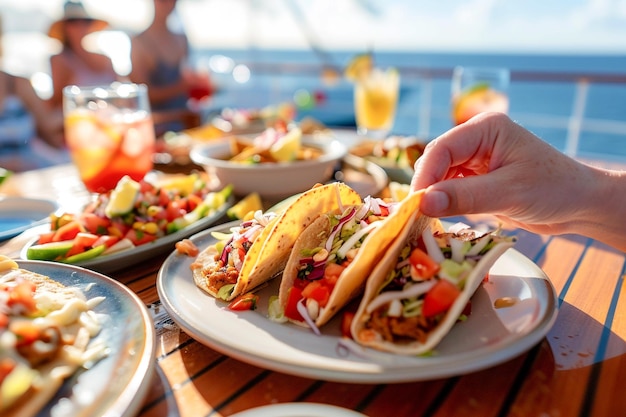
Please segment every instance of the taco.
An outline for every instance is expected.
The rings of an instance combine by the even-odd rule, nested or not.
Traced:
[[[428,353],[438,344],[462,316],[467,314],[470,300],[497,259],[514,244],[515,238],[502,235],[499,230],[488,233],[480,233],[459,222],[445,232],[440,220],[419,216],[398,237],[368,280],[364,295],[351,324],[351,335],[357,343],[384,351],[400,354],[415,355]]]
[[[284,271],[278,297],[279,308],[272,309],[281,313],[291,322],[310,327],[316,332],[352,299],[362,293],[367,277],[373,268],[382,258],[388,247],[409,221],[418,211],[421,193],[412,193],[399,203],[395,202],[390,203],[378,198],[366,197],[362,203],[350,206],[338,211],[331,211],[321,216],[302,233],[295,244]]]
[[[342,183],[334,183],[314,187],[300,195],[279,213],[271,212],[256,212],[253,219],[243,221],[239,226],[232,228],[230,234],[222,235],[216,244],[209,246],[201,252],[191,266],[194,281],[197,286],[214,297],[229,301],[240,295],[250,291],[269,280],[283,270],[293,245],[297,238],[320,214],[347,205],[352,205],[361,201],[361,196],[353,189]]]
[[[0,255],[0,333],[2,337],[2,346],[0,350],[0,413],[3,417],[34,416],[53,398],[66,380],[81,368],[94,363],[106,355],[107,347],[102,343],[91,344],[92,339],[97,335],[101,327],[100,319],[92,309],[105,298],[97,297],[88,300],[80,289],[65,286],[49,277],[20,268],[14,261]]]

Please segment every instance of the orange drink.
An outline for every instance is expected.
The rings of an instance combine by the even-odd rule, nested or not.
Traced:
[[[479,113],[492,111],[508,113],[509,101],[507,92],[509,80],[509,70],[501,68],[470,68],[458,67],[454,69],[452,84],[451,113],[453,124],[456,125],[463,123]]]
[[[92,192],[103,192],[113,189],[123,176],[128,175],[135,180],[140,180],[154,167],[152,158],[155,141],[154,127],[148,101],[146,85],[116,83],[105,87],[87,87],[69,86],[64,89],[64,120],[66,141],[72,158],[87,189]]]
[[[354,95],[355,115],[358,134],[360,134],[382,139],[387,135],[393,126],[398,99],[400,79],[398,71],[393,69],[382,70],[374,67],[371,71],[355,80]]]

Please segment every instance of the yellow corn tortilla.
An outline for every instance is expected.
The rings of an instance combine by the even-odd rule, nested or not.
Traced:
[[[408,195],[386,219],[382,220],[383,224],[371,232],[364,241],[355,258],[341,274],[330,296],[328,303],[321,311],[315,322],[316,327],[323,326],[342,308],[351,300],[363,292],[367,278],[376,264],[382,260],[388,247],[392,244],[398,234],[409,224],[411,218],[417,215],[422,195],[422,192],[415,192]],[[294,285],[303,251],[323,245],[330,233],[330,222],[327,216],[322,216],[309,227],[297,240],[285,267],[279,293],[279,302],[282,308],[286,306],[290,290]],[[296,324],[307,325],[303,323],[291,320]]]
[[[343,183],[333,183],[314,187],[300,195],[283,210],[261,233],[253,243],[246,255],[236,284],[231,294],[226,301],[230,301],[240,295],[253,290],[278,274],[283,270],[296,240],[301,233],[323,213],[345,206],[361,203],[361,197],[354,189]],[[217,293],[210,291],[206,284],[206,277],[202,274],[203,267],[206,263],[214,262],[214,256],[218,251],[212,246],[203,251],[198,257],[192,268],[192,272],[196,285],[211,295],[217,298]]]
[[[439,324],[427,335],[426,341],[422,343],[416,340],[396,343],[385,340],[381,337],[372,337],[372,334],[362,334],[371,315],[366,311],[367,307],[379,294],[386,283],[387,276],[395,267],[399,254],[409,239],[417,238],[429,225],[433,232],[445,230],[440,221],[423,216],[419,216],[413,223],[402,232],[390,247],[383,259],[376,267],[366,284],[365,292],[351,324],[351,335],[357,343],[383,351],[405,355],[419,355],[430,351],[436,347],[443,338],[447,335],[458,320],[468,302],[481,284],[485,276],[498,258],[513,245],[513,241],[504,241],[497,244],[486,253],[479,261],[466,279],[465,287]]]

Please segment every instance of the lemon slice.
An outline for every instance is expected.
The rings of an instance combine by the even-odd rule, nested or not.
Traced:
[[[163,189],[170,191],[176,191],[183,196],[191,194],[194,190],[199,177],[198,173],[193,173],[188,175],[183,175],[170,177],[161,181],[159,185]]]
[[[410,192],[410,184],[403,184],[393,181],[389,183],[389,189],[391,197],[393,200],[398,202],[402,200],[407,197]]]
[[[105,215],[110,218],[123,215],[129,213],[133,209],[136,198],[140,190],[140,184],[132,179],[128,176],[124,176],[118,183],[115,188],[111,193],[110,199],[105,209]]]
[[[298,150],[300,149],[301,145],[302,132],[300,128],[297,127],[290,130],[286,135],[279,139],[271,146],[269,151],[271,156],[278,161],[291,161],[296,158]]]
[[[371,53],[357,54],[354,58],[351,59],[343,73],[347,79],[351,81],[355,81],[360,78],[366,76],[370,73],[374,66],[374,62],[373,57]]]
[[[250,214],[262,209],[262,202],[259,194],[255,192],[249,194],[236,204],[227,210],[227,215],[232,219],[238,219],[242,220],[247,219]]]

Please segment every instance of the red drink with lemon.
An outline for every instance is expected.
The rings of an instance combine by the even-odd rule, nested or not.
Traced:
[[[152,157],[155,143],[155,133],[147,97],[147,89],[144,85],[126,84],[114,84],[109,87],[84,87],[71,86],[64,89],[64,112],[66,141],[72,158],[87,189],[92,192],[103,192],[113,189],[121,178],[126,175],[136,180],[142,179],[153,167]]]

